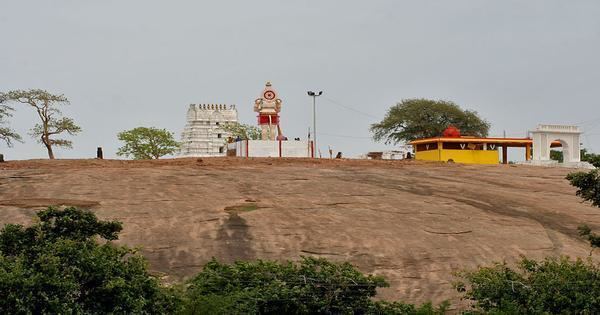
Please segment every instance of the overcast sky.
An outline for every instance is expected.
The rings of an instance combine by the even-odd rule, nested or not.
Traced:
[[[271,81],[283,100],[282,129],[289,138],[306,137],[312,114],[311,101],[306,94],[307,89],[324,90],[324,96],[318,99],[318,124],[320,148],[325,151],[328,145],[348,156],[394,147],[372,142],[368,128],[370,124],[382,118],[388,108],[404,98],[425,98],[452,100],[465,108],[475,110],[492,123],[492,135],[524,136],[539,123],[580,124],[587,134],[582,138],[585,146],[600,152],[600,1],[557,0],[387,1],[312,0],[308,1],[151,1],[147,0],[59,1],[0,0],[0,91],[39,88],[66,95],[72,103],[64,110],[82,126],[83,132],[74,139],[74,150],[57,150],[56,155],[61,158],[94,157],[97,146],[104,147],[106,157],[113,158],[119,145],[116,133],[139,126],[153,126],[173,130],[179,140],[189,103],[216,103],[237,104],[241,122],[253,124],[257,121],[251,107],[267,81]],[[25,136],[26,143],[8,149],[2,142],[0,150],[9,159],[45,158],[45,150],[26,134],[37,118],[31,108],[19,105],[11,125]]]

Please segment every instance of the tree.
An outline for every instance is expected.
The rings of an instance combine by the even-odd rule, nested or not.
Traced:
[[[566,178],[574,186],[578,188],[576,195],[581,197],[585,201],[590,201],[593,206],[600,207],[600,174],[598,170],[593,170],[589,172],[576,172],[568,174]]]
[[[423,99],[408,99],[402,101],[389,109],[385,117],[381,122],[373,124],[370,129],[373,133],[373,137],[376,141],[380,141],[384,140],[386,144],[393,143],[408,142],[417,139],[435,137],[441,136],[442,132],[450,125],[454,125],[465,135],[484,137],[488,135],[490,124],[478,116],[476,111],[463,110],[453,102],[445,101],[438,101]]]
[[[126,143],[125,145],[118,149],[117,155],[122,156],[132,156],[135,160],[148,159],[158,159],[163,156],[177,152],[180,146],[178,142],[174,140],[173,134],[165,129],[159,129],[152,127],[139,127],[126,131],[120,132],[118,135],[118,139]]]
[[[202,271],[189,281],[185,295],[184,314],[362,314],[367,313],[390,314],[442,314],[447,304],[441,305],[439,309],[426,304],[419,308],[412,305],[399,302],[374,302],[371,298],[376,295],[376,288],[389,286],[381,276],[364,275],[348,263],[335,264],[324,259],[303,257],[299,262],[277,262],[267,261],[243,262],[239,261],[231,265],[220,263],[214,259],[206,265]]]
[[[55,135],[66,133],[70,135],[74,135],[81,132],[81,128],[77,126],[72,118],[62,117],[62,113],[57,106],[70,103],[64,95],[54,95],[44,90],[36,89],[26,91],[20,90],[10,91],[5,94],[6,100],[21,103],[33,107],[36,111],[40,119],[41,123],[36,124],[31,130],[30,135],[44,145],[46,148],[50,159],[54,159],[53,147],[59,147],[72,148],[72,141],[64,139],[54,139]]]
[[[13,108],[5,104],[6,100],[6,96],[2,93],[0,93],[0,140],[2,140],[6,143],[8,147],[12,147],[13,141],[22,142],[21,136],[14,131],[14,130],[7,126],[6,118],[12,117]]]
[[[243,140],[259,140],[261,137],[261,131],[258,127],[250,125],[245,124],[241,124],[237,122],[229,122],[221,125],[221,129],[230,134],[234,138],[238,137]]]
[[[20,225],[8,224],[0,231],[0,312],[5,314],[126,313],[154,313],[159,314],[176,312],[180,303],[178,297],[172,290],[160,287],[158,280],[147,272],[147,264],[144,258],[134,250],[121,246],[114,246],[111,241],[116,240],[122,228],[121,223],[114,221],[101,221],[91,212],[74,208],[63,209],[49,208],[36,214],[40,222],[27,228]]]
[[[519,264],[517,270],[513,270],[504,263],[477,269],[479,270],[462,272],[458,274],[462,279],[454,285],[459,292],[463,292],[467,300],[474,301],[474,310],[494,314],[600,314],[600,265],[596,264],[590,260],[585,261],[580,259],[574,261],[564,258],[547,258],[540,262],[523,258]]]
[[[589,172],[577,172],[569,174],[566,177],[572,185],[578,188],[576,195],[581,197],[585,201],[590,201],[593,206],[600,207],[600,175],[598,170],[593,170]],[[580,225],[578,229],[580,236],[587,238],[593,248],[600,248],[600,235],[593,233],[588,225]]]

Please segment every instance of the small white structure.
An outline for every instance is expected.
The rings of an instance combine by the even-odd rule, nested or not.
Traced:
[[[310,158],[314,157],[314,151],[312,147],[312,141],[297,141],[281,140],[277,141],[265,140],[243,140],[232,143],[228,143],[227,156],[248,157],[283,157],[306,158]]]
[[[581,132],[578,126],[558,125],[538,125],[535,131],[532,131],[534,152],[533,153],[533,161],[550,161],[551,143],[558,140],[562,146],[563,158],[565,163],[574,162],[580,162],[580,136]]]
[[[406,159],[407,153],[402,151],[396,150],[393,150],[389,151],[384,151],[382,154],[382,159],[385,160],[401,160]]]
[[[180,155],[182,157],[201,157],[222,156],[226,156],[226,141],[230,134],[221,129],[220,125],[227,123],[238,121],[238,113],[235,105],[215,104],[191,104],[187,112],[187,123],[182,133]]]
[[[581,168],[595,168],[587,162],[581,162],[580,151],[580,138],[581,132],[578,126],[562,125],[541,124],[537,126],[536,130],[531,132],[533,140],[533,158],[529,164],[537,165],[558,166]],[[562,147],[563,160],[562,164],[550,159],[551,144],[556,141],[560,142]]]
[[[409,158],[414,158],[413,147],[412,145],[403,145],[394,150],[383,151],[377,152],[371,152],[358,156],[358,159],[372,159],[393,160],[401,160]]]

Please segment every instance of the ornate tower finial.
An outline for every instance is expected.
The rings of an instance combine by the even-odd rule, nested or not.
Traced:
[[[267,87],[270,87],[272,85],[270,81],[267,81],[266,84]]]

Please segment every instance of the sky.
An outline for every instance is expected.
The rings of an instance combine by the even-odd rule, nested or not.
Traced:
[[[283,101],[281,120],[283,132],[290,138],[306,138],[308,128],[312,123],[312,101],[306,90],[324,91],[317,101],[318,142],[321,150],[341,151],[346,156],[356,156],[373,150],[392,150],[395,146],[373,142],[368,126],[383,118],[389,107],[404,99],[421,98],[449,100],[478,113],[492,124],[491,135],[524,136],[539,123],[579,124],[585,132],[581,142],[590,150],[600,153],[600,1],[528,0],[454,0],[450,1],[354,0],[243,1],[59,0],[48,1],[0,0],[0,91],[39,88],[67,96],[71,102],[62,109],[82,127],[83,131],[73,139],[74,149],[57,149],[57,158],[94,158],[97,146],[104,147],[105,158],[115,158],[119,144],[117,132],[141,126],[167,128],[179,138],[185,124],[186,111],[190,103],[237,104],[240,122],[254,124],[253,103],[269,80]],[[0,149],[7,159],[47,158],[45,149],[28,136],[28,130],[38,121],[32,108],[15,103],[17,110],[10,123],[24,137],[25,143],[8,148],[2,143]],[[509,157],[517,161],[524,155],[515,150]]]

